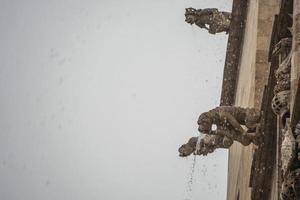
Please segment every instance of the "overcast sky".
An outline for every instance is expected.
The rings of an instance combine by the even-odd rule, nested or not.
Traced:
[[[82,0],[0,0],[0,147],[0,200],[183,200],[186,196],[189,171],[192,163],[192,157],[186,159],[178,157],[177,148],[191,137],[198,135],[196,121],[200,113],[211,109],[219,104],[221,86],[227,38],[225,34],[210,35],[204,30],[191,26],[184,22],[184,8],[192,6],[197,8],[214,7],[227,11],[231,9],[231,1],[224,0]],[[193,188],[193,199],[207,199],[226,200],[227,159],[227,151],[219,150],[207,157],[198,157]]]

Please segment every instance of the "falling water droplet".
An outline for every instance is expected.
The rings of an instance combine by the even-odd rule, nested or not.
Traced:
[[[187,185],[187,197],[183,200],[191,200],[192,198],[193,185],[194,175],[196,163],[196,155],[197,154],[193,155],[193,159],[191,168],[190,169],[189,177]],[[200,142],[202,138],[202,137],[199,136],[196,144],[196,148],[195,152],[198,152],[200,149]]]

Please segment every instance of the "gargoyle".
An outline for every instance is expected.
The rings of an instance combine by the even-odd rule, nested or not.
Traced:
[[[229,148],[233,143],[233,141],[225,136],[213,135],[206,135],[205,137],[200,140],[199,149],[196,149],[197,141],[198,141],[198,137],[191,137],[187,143],[182,145],[178,150],[179,152],[179,156],[184,157],[191,155],[193,153],[197,155],[202,155],[206,156],[208,154],[213,152],[218,148]]]
[[[227,12],[221,12],[217,10],[219,9],[214,8],[198,9],[190,8],[186,8],[185,17],[186,17],[185,21],[190,24],[195,24],[201,28],[207,29],[209,33],[214,34],[221,32],[225,32],[228,33],[229,31],[231,20],[231,13]]]
[[[204,134],[225,136],[231,139],[239,142],[246,146],[250,144],[251,142],[255,144],[259,144],[261,136],[259,129],[261,113],[257,110],[253,108],[245,108],[230,106],[221,106],[206,112],[202,113],[199,117],[198,122],[199,127],[198,130]],[[246,126],[247,130],[244,130],[241,125]],[[212,130],[215,124],[215,130]]]

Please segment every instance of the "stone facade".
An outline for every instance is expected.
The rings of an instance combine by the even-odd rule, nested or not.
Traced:
[[[300,162],[298,156],[300,152],[300,138],[298,129],[300,117],[300,83],[299,57],[300,11],[300,1],[290,0],[266,0],[262,1],[249,1],[248,8],[248,13],[243,46],[240,58],[238,79],[236,92],[235,105],[242,106],[253,106],[263,112],[262,130],[264,139],[262,145],[245,147],[238,144],[233,144],[229,151],[229,166],[227,199],[258,200],[293,200],[300,199]],[[257,43],[251,47],[250,44]],[[245,77],[247,73],[249,77]]]
[[[218,23],[221,28],[219,32],[226,31],[229,35],[224,69],[222,90],[220,106],[201,114],[198,121],[199,131],[205,134],[204,138],[200,139],[196,137],[192,138],[178,149],[181,157],[188,156],[193,153],[197,155],[207,155],[214,152],[218,148],[229,148],[227,200],[295,200],[300,199],[300,0],[233,0],[233,7],[231,13],[220,12],[216,9],[187,9],[185,14],[187,22],[209,30],[210,26],[205,26],[204,18],[213,24],[218,21],[212,19],[213,14],[224,16]]]

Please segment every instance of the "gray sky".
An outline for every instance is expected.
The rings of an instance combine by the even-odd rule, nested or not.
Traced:
[[[200,113],[217,106],[219,102],[227,35],[221,34],[212,36],[196,27],[192,27],[184,22],[184,8],[192,6],[197,8],[216,7],[222,10],[231,10],[231,0],[156,0],[152,1],[138,0],[47,0],[0,0],[0,127],[0,200],[7,200],[158,200],[183,200],[187,193],[186,189],[192,157],[187,159],[179,158],[177,148],[191,137],[197,135],[196,121]],[[217,200],[225,199],[226,193],[227,163],[227,151],[220,150],[207,157],[199,157],[197,162],[193,195],[197,200],[207,198]]]

